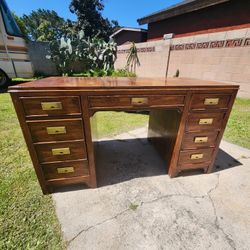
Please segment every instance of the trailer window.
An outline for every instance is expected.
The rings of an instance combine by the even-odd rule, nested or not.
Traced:
[[[23,36],[23,35],[15,21],[15,20],[10,11],[5,1],[6,0],[0,0],[0,5],[3,21],[4,21],[5,27],[7,34],[14,36]]]

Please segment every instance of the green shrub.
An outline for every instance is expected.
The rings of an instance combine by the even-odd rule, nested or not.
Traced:
[[[78,77],[103,77],[107,76],[116,77],[136,77],[136,74],[128,71],[124,69],[120,69],[116,70],[107,70],[109,71],[101,70],[91,70],[81,73],[74,73],[73,76]]]
[[[73,75],[73,73],[76,73],[75,67],[77,64],[78,70],[84,72],[88,72],[95,75],[95,72],[102,72],[97,74],[106,74],[114,69],[114,62],[116,59],[117,45],[112,41],[106,42],[103,40],[96,37],[92,38],[85,38],[83,30],[76,35],[72,33],[66,37],[62,37],[58,40],[50,42],[50,55],[47,56],[47,58],[52,60],[56,64],[58,72],[63,75]]]
[[[132,72],[127,71],[129,70],[123,69],[117,69],[119,70],[114,70],[111,75],[111,76],[116,77],[136,77],[136,74]]]

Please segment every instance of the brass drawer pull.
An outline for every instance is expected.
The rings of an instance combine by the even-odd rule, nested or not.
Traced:
[[[199,125],[211,125],[213,122],[213,118],[209,118],[207,119],[200,119],[199,121]]]
[[[58,174],[73,173],[74,172],[74,168],[72,167],[66,167],[62,168],[57,168],[57,170]]]
[[[195,137],[195,138],[194,142],[197,143],[204,143],[208,142],[208,137]]]
[[[62,127],[47,127],[46,130],[47,128],[47,132],[49,135],[62,134],[66,134],[66,127],[64,126],[60,126]]]
[[[46,111],[47,110],[62,110],[62,103],[60,102],[42,102],[41,105],[42,106],[42,110]]]
[[[131,104],[134,105],[148,105],[148,98],[132,98],[131,100]]]
[[[205,98],[204,104],[207,105],[217,105],[219,102],[219,98]]]
[[[54,156],[59,155],[69,155],[70,153],[70,149],[68,148],[55,148],[57,149],[52,149],[52,155],[56,155]]]
[[[190,158],[193,160],[202,159],[203,158],[203,154],[192,154]]]

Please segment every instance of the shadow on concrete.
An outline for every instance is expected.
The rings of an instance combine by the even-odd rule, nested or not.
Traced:
[[[158,154],[154,147],[148,142],[146,138],[141,139],[116,140],[96,142],[96,164],[97,178],[98,186],[110,185],[130,180],[135,178],[162,175],[166,174],[167,172],[166,164]]]
[[[145,138],[143,139],[120,140],[102,141],[97,143],[96,150],[96,159],[97,181],[100,186],[115,184],[135,178],[152,176],[163,175],[167,174],[167,167],[165,162],[159,155],[153,146]],[[242,165],[240,162],[221,149],[220,148],[216,159],[213,172],[216,172]],[[188,176],[192,175],[203,174],[203,170],[193,170],[191,171],[183,171],[179,176]]]
[[[167,167],[165,162],[159,155],[153,146],[148,142],[146,138],[141,139],[115,140],[95,142],[97,182],[99,187],[116,184],[136,178],[153,176],[166,175],[167,173]],[[221,148],[218,153],[213,172],[216,172],[242,165],[240,162],[224,151]],[[75,185],[54,190],[57,192],[62,192],[78,190],[89,187],[83,185]],[[203,170],[194,170],[182,172],[179,176],[192,176],[194,175],[203,174]]]
[[[238,161],[238,160],[234,158],[226,152],[221,149],[219,149],[214,166],[214,171],[212,172],[217,172],[234,167],[241,166],[242,164],[242,163]]]

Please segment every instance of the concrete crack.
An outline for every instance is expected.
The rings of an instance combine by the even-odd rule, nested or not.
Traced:
[[[224,230],[219,224],[219,222],[216,208],[213,200],[210,194],[215,190],[217,189],[219,185],[220,179],[219,180],[220,175],[219,174],[217,175],[218,179],[216,186],[208,191],[207,195],[212,205],[215,218],[214,225],[215,223],[216,228],[222,232],[228,243],[231,247],[232,249],[236,249],[236,248],[235,244],[233,240]]]
[[[165,199],[173,197],[186,197],[194,199],[203,199],[207,197],[211,203],[213,210],[213,211],[215,218],[214,224],[216,228],[222,232],[229,245],[230,245],[232,249],[236,249],[235,243],[234,242],[232,238],[226,233],[222,227],[220,227],[216,209],[214,202],[210,195],[213,191],[214,191],[219,187],[220,179],[220,174],[217,174],[217,181],[214,187],[211,188],[208,192],[203,195],[199,195],[195,196],[187,194],[170,194],[164,195],[148,201],[141,201],[139,205],[141,207],[146,204],[148,204],[156,202]],[[77,238],[82,234],[87,232],[92,229],[103,224],[118,218],[118,217],[122,215],[128,211],[132,209],[128,208],[127,208],[113,216],[100,222],[81,230],[71,239],[67,242],[68,247],[76,238]],[[142,226],[143,226],[137,219],[136,221]]]
[[[104,220],[100,222],[95,224],[96,225],[89,226],[88,228],[84,229],[79,232],[71,239],[67,242],[68,247],[77,237],[78,237],[83,233],[84,233],[90,230],[107,222],[117,218],[118,217],[122,215],[128,211],[130,209],[128,208],[120,212],[114,216],[110,218]]]

